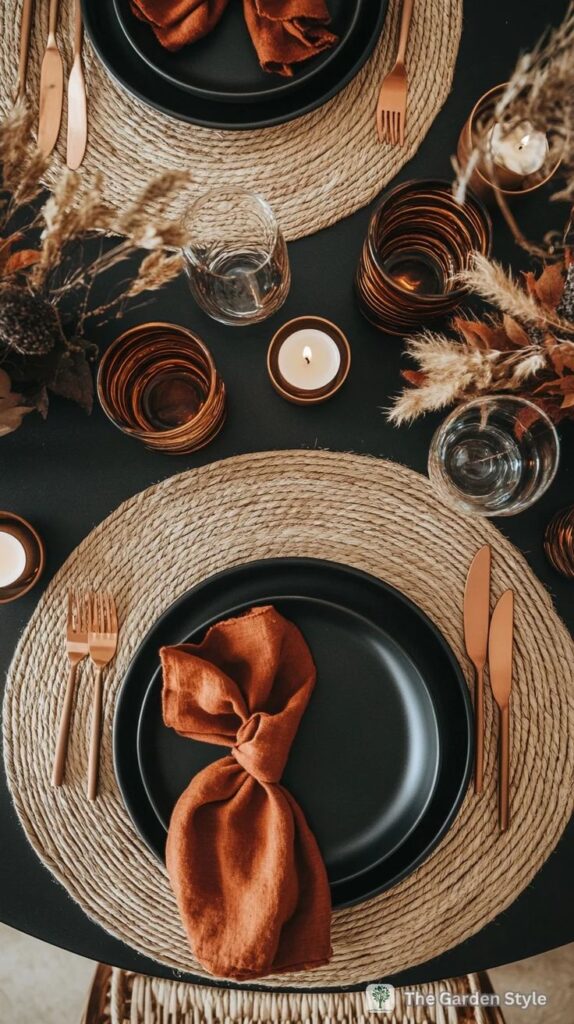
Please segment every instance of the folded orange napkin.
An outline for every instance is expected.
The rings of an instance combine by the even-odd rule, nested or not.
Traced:
[[[308,647],[298,628],[269,605],[212,626],[200,645],[185,644],[160,650],[163,670],[163,716],[166,724],[188,738],[231,747],[231,753],[199,772],[179,799],[170,820],[166,851],[167,869],[192,949],[200,963],[216,976],[244,980],[279,972],[317,967],[329,961],[331,904],[327,875],[317,843],[293,797],[279,784],[294,736],[313,689],[317,673]]]
[[[243,0],[244,16],[261,65],[264,70],[290,77],[293,73],[293,65],[312,57],[337,42],[337,36],[328,30],[330,16],[325,0]],[[132,0],[131,4],[133,13],[150,24],[160,44],[172,52],[209,34],[220,19],[230,0]]]

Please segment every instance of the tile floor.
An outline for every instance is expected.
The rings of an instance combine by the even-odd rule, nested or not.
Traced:
[[[89,961],[0,925],[0,1024],[79,1024],[94,965]],[[499,994],[511,989],[527,993],[533,989],[546,992],[550,1001],[546,1008],[505,1009],[506,1024],[574,1024],[574,944],[559,950],[490,972],[494,988]]]

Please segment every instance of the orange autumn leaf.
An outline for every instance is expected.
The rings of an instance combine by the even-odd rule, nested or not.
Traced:
[[[532,272],[526,272],[524,276],[528,292],[532,295],[544,306],[549,309],[554,310],[560,301],[564,287],[564,278],[561,264],[557,263],[546,266],[538,280]]]
[[[24,270],[38,262],[41,256],[40,251],[25,249],[11,254],[1,267],[0,272],[2,276],[6,276]]]
[[[574,375],[566,375],[568,376],[559,377],[553,380],[545,382],[535,389],[535,394],[567,394],[574,393]]]
[[[401,371],[401,376],[409,383],[418,387],[425,385],[427,378],[427,374],[421,371],[405,369]]]
[[[527,333],[519,323],[507,314],[503,314],[503,325],[506,335],[515,346],[522,347],[530,345],[531,341]]]
[[[545,341],[545,346],[547,350],[550,361],[554,370],[561,376],[567,370],[574,371],[574,342],[564,342],[556,343],[551,337]]]
[[[503,350],[509,347],[507,337],[504,328],[477,321],[460,318],[453,318],[453,325],[471,347],[484,351],[491,349]]]

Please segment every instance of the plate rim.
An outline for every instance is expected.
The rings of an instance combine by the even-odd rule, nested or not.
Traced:
[[[126,681],[148,641],[149,634],[183,606],[190,596],[232,572],[276,564],[337,570],[357,577],[364,582],[382,587],[426,624],[451,665],[461,701],[464,723],[465,753],[464,764],[456,791],[448,812],[437,829],[416,856],[390,879],[374,887],[365,895],[337,898],[337,888],[346,883],[333,883],[331,890],[335,909],[359,904],[393,887],[423,863],[444,838],[460,809],[469,786],[474,756],[473,712],[470,691],[460,664],[446,638],[427,613],[406,595],[385,580],[363,570],[334,561],[309,557],[288,556],[276,558],[258,559],[231,565],[202,579],[176,598],[150,626],[134,652],[121,681],[114,708],[112,742],[114,775],[133,828],[156,859],[157,852],[138,828],[131,809],[132,801],[126,794],[121,778],[123,773],[119,767],[120,753],[120,724],[123,704],[126,699]],[[140,783],[147,800],[143,779]],[[150,803],[150,811],[156,816]],[[137,723],[134,732],[137,738]],[[145,691],[150,683],[149,679]]]
[[[218,615],[196,626],[192,633],[202,633],[217,623],[242,614],[251,607],[257,607],[261,601],[265,604],[293,600],[309,600],[315,603],[349,613],[354,617],[362,620],[388,638],[391,644],[398,650],[412,663],[432,705],[432,699],[426,681],[417,667],[407,653],[388,631],[368,617],[334,601],[303,595],[286,594],[282,595],[260,597],[256,602],[248,601],[225,610],[222,615]],[[437,755],[433,781],[421,810],[403,837],[381,857],[377,861],[342,878],[328,880],[332,889],[353,881],[377,869],[388,857],[392,856],[414,831],[424,816],[433,797],[440,771],[441,753],[440,736],[437,736]],[[142,719],[152,690],[157,685],[156,681],[162,669],[159,664],[145,688],[142,698],[136,730],[136,753],[140,777],[148,799],[157,819],[167,835],[168,830],[157,807],[155,798],[151,793],[142,761],[141,752]],[[230,748],[219,748],[221,758],[226,757]],[[189,643],[189,635],[178,642]]]
[[[151,70],[173,86],[192,95],[218,102],[236,103],[247,102],[268,102],[291,93],[305,85],[317,75],[327,69],[334,59],[339,57],[356,28],[359,17],[366,6],[369,0],[355,0],[356,8],[350,25],[338,44],[330,49],[322,63],[310,69],[308,73],[302,76],[297,75],[285,82],[284,80],[274,88],[236,92],[225,90],[220,91],[187,84],[160,68],[142,49],[132,37],[128,29],[122,7],[129,5],[129,0],[112,0],[114,11],[124,35],[131,47],[139,57]],[[274,78],[281,78],[276,74]]]
[[[389,0],[377,0],[378,8],[376,21],[368,42],[349,70],[334,83],[327,84],[319,95],[297,109],[291,109],[275,115],[257,116],[258,108],[268,109],[272,105],[265,101],[259,104],[251,104],[248,114],[237,120],[230,120],[223,115],[221,109],[241,111],[245,104],[223,104],[192,96],[164,79],[158,78],[162,85],[174,94],[179,93],[182,105],[194,99],[205,106],[213,108],[207,113],[190,112],[186,109],[177,111],[164,102],[152,99],[139,88],[128,81],[127,77],[113,66],[103,50],[94,28],[93,18],[96,11],[101,19],[114,10],[113,0],[81,0],[82,15],[86,33],[98,60],[106,72],[122,89],[149,108],[154,109],[178,122],[194,124],[201,127],[231,131],[248,131],[272,127],[291,122],[323,106],[353,80],[373,53],[385,24]],[[127,49],[133,53],[133,59],[141,64],[144,71],[147,66],[132,49],[124,35],[121,26],[117,24],[117,29]],[[322,70],[326,77],[333,73],[333,65]],[[122,69],[126,63],[122,61]]]

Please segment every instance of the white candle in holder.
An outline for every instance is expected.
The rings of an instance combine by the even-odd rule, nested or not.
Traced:
[[[295,331],[284,339],[277,354],[278,368],[281,375],[288,384],[295,388],[303,390],[315,390],[325,387],[335,380],[341,364],[341,354],[335,341],[324,331],[312,328],[306,328]]]
[[[523,121],[508,130],[498,123],[494,125],[490,131],[488,150],[495,164],[521,177],[526,177],[542,170],[548,157],[549,151],[548,139],[545,133],[535,129],[530,121]]]
[[[8,587],[15,583],[21,578],[25,571],[27,558],[25,548],[19,539],[11,533],[0,530],[0,588]]]

